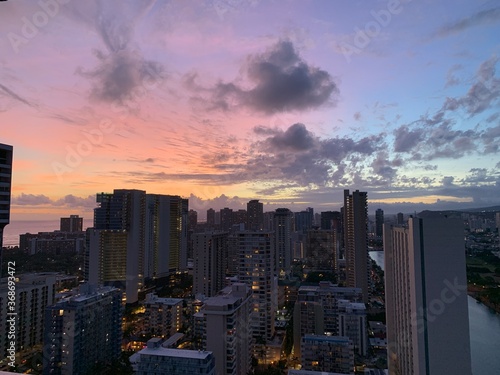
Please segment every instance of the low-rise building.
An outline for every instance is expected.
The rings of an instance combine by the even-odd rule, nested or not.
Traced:
[[[305,335],[301,341],[302,355],[301,362],[303,370],[323,371],[344,374],[354,374],[354,353],[352,341],[348,337],[319,335]]]
[[[367,323],[366,316],[366,308],[364,303],[356,303],[345,300],[338,300],[338,307],[339,311],[338,316],[338,328],[337,335],[349,337],[349,338],[353,343],[355,353],[366,357],[368,346]]]
[[[156,295],[152,293],[146,295],[146,299],[144,303],[145,307],[144,327],[147,334],[151,334],[155,336],[160,336],[164,338],[170,337],[179,331],[182,325],[181,319],[182,317],[182,312],[183,300],[178,298],[160,298]]]
[[[130,361],[134,370],[135,375],[155,375],[159,374],[180,375],[189,375],[193,374],[202,375],[215,375],[215,359],[213,353],[208,351],[173,349],[162,347],[162,339],[158,338],[148,340],[147,347],[130,357]]]

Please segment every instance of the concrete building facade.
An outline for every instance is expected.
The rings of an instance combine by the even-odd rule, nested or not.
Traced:
[[[274,273],[275,267],[275,257],[273,232],[248,232],[240,232],[236,234],[240,259],[239,276],[239,280],[251,287],[253,294],[252,300],[253,308],[252,331],[255,339],[263,339],[267,341],[271,341],[274,335],[275,330],[274,323],[278,305],[277,286],[277,278]]]
[[[130,357],[130,361],[134,370],[134,375],[156,375],[160,374],[179,375],[190,375],[194,374],[205,375],[216,375],[215,368],[215,359],[213,353],[208,351],[203,351],[165,348],[161,345],[162,340],[158,338],[148,340],[147,347],[136,353]]]
[[[193,259],[194,263],[193,270],[193,294],[202,294],[208,297],[215,296],[224,287],[227,268],[228,268],[228,247],[229,245],[227,232],[206,232],[202,233],[194,233],[192,237],[193,241]]]
[[[147,334],[159,337],[168,338],[172,336],[180,330],[182,325],[182,314],[183,300],[178,298],[160,298],[156,295],[152,293],[148,293],[144,302],[145,311],[144,320],[144,327]]]
[[[471,375],[471,366],[464,237],[463,220],[444,217],[442,218],[409,218],[407,227],[396,227],[384,226],[385,276],[387,331],[389,373],[409,375],[451,373]]]
[[[78,215],[70,215],[70,217],[66,218],[60,218],[60,231],[65,232],[82,232],[83,230],[83,218]]]
[[[45,310],[44,354],[43,375],[86,375],[96,363],[101,362],[105,364],[119,358],[121,351],[122,330],[121,332],[122,316],[121,291],[117,288],[109,287],[97,288],[87,284],[80,286],[80,292],[49,307]]]
[[[276,274],[282,279],[291,272],[292,256],[292,247],[291,238],[293,214],[289,209],[283,208],[277,208],[274,214],[275,250],[276,256]]]
[[[247,374],[251,369],[251,359],[253,351],[254,342],[251,322],[253,293],[248,285],[241,283],[236,283],[231,286],[224,288],[219,295],[206,299],[202,308],[196,317],[199,334],[201,338],[203,349],[213,352],[216,362],[216,375],[232,375]]]
[[[301,345],[303,353],[301,359],[302,369],[307,370],[325,372],[331,372],[343,374],[354,374],[354,357],[353,344],[347,337],[319,335],[305,335],[302,339]]]
[[[346,266],[346,276],[347,286],[361,288],[363,293],[363,302],[367,303],[369,299],[369,284],[368,255],[367,230],[368,226],[367,203],[367,193],[356,190],[351,195],[348,190],[344,190],[344,205],[343,209],[344,217],[343,225]]]
[[[48,273],[40,273],[38,274],[24,274],[16,275],[17,279],[15,293],[15,312],[16,352],[28,349],[43,342],[45,308],[55,303],[56,275]],[[7,314],[14,312],[9,310],[8,286],[7,281],[4,277],[0,286],[0,333],[0,354],[1,358],[7,358],[7,350],[10,344],[7,333],[10,328],[8,321],[12,316]]]

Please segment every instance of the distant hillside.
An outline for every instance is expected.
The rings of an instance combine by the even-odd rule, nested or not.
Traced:
[[[461,217],[462,214],[465,213],[475,214],[492,218],[494,217],[496,212],[500,212],[500,206],[493,206],[489,207],[471,209],[451,210],[436,211],[424,210],[416,215],[421,218],[436,217],[441,217],[445,216],[452,217]]]

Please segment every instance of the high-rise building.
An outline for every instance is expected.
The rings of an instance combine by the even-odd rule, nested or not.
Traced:
[[[263,230],[266,231],[274,231],[274,217],[275,213],[274,211],[270,211],[268,212],[264,212],[263,217]]]
[[[85,248],[86,234],[85,232],[68,232],[54,231],[52,232],[40,232],[36,234],[27,233],[19,235],[19,249],[30,255],[41,253],[53,254],[55,255],[71,253],[77,253],[82,254]]]
[[[247,204],[247,218],[248,230],[254,231],[263,230],[263,223],[264,219],[263,214],[263,203],[260,203],[259,200],[250,200]]]
[[[144,277],[145,233],[145,215],[146,195],[145,191],[137,190],[114,190],[114,193],[97,193],[96,200],[99,206],[94,209],[94,228],[89,231],[90,237],[86,252],[88,256],[88,266],[92,267],[85,273],[89,275],[96,275],[104,269],[110,270],[114,277],[119,275],[121,283],[110,282],[107,275],[100,279],[90,278],[86,279],[92,284],[107,285],[118,285],[125,290],[127,303],[135,303],[138,299],[138,292],[143,287]],[[120,266],[115,270],[108,264],[112,262],[106,256],[110,257]],[[115,246],[119,246],[120,252],[115,251]],[[101,235],[102,230],[108,231],[108,233]],[[125,252],[123,246],[125,240],[126,248]]]
[[[188,200],[177,196],[154,194],[146,194],[145,237],[145,244],[144,263],[145,265],[144,276],[148,278],[160,278],[165,277],[173,273],[187,269],[188,225]]]
[[[344,190],[344,219],[343,223],[346,266],[346,276],[347,286],[361,288],[363,293],[363,302],[367,303],[369,299],[368,278],[369,280],[368,257],[367,230],[368,223],[367,206],[367,193],[356,190],[351,195],[348,190]]]
[[[60,218],[60,231],[65,232],[82,232],[83,230],[83,218],[79,217],[79,215],[70,215],[70,217],[68,218]]]
[[[274,219],[275,244],[276,262],[276,272],[279,277],[283,278],[290,273],[293,258],[292,251],[291,235],[292,231],[292,222],[293,214],[288,208],[279,208],[275,210]]]
[[[190,209],[188,213],[188,230],[193,230],[195,229],[197,225],[198,217],[197,211]]]
[[[225,280],[228,263],[228,232],[206,232],[204,233],[197,233],[193,234],[194,259],[193,276],[193,292],[195,295],[200,293],[208,297],[215,296],[225,285]]]
[[[120,357],[122,333],[121,329],[122,317],[121,291],[112,287],[103,287],[98,289],[87,284],[80,287],[80,293],[61,301],[45,310],[44,355],[43,374],[76,375],[88,374],[97,363],[108,364]]]
[[[182,317],[182,312],[183,300],[179,298],[160,298],[156,295],[152,293],[148,293],[144,302],[145,311],[144,320],[144,328],[147,334],[151,334],[153,336],[168,338],[172,336],[180,330],[182,325],[181,319]]]
[[[314,219],[312,211],[312,209],[305,211],[303,211],[294,213],[295,225],[295,231],[303,232],[304,233],[308,230],[312,228],[313,224],[313,219]]]
[[[240,209],[236,211],[233,211],[233,225],[237,225],[241,227],[241,229],[244,229],[246,225],[247,221],[247,211],[243,209]]]
[[[234,217],[232,209],[226,207],[220,210],[220,228],[224,231],[229,231],[231,230],[234,223],[233,221]]]
[[[3,235],[3,231],[6,225],[8,225],[10,221],[11,186],[12,180],[13,147],[12,146],[0,143],[0,269],[1,271],[2,259]]]
[[[208,229],[213,229],[215,226],[215,211],[213,208],[209,208],[207,211],[207,223]]]
[[[404,223],[404,214],[402,213],[398,213],[396,218],[397,224],[398,225],[403,225]]]
[[[114,192],[97,194],[98,207],[94,210],[94,228],[88,229],[86,256],[85,262],[87,279],[90,283],[117,286],[125,290],[127,303],[135,303],[138,299],[138,293],[143,287],[145,278],[161,278],[187,268],[187,235],[188,201],[178,196],[148,194],[139,190],[114,190]]]
[[[328,270],[332,271],[334,268],[334,232],[331,230],[318,230],[312,229],[307,231],[305,249],[305,260],[307,265],[317,270]]]
[[[321,223],[320,228],[323,230],[330,230],[334,227],[334,222],[336,222],[340,221],[340,212],[338,211],[326,211],[320,213]]]
[[[384,211],[380,208],[376,210],[375,217],[375,236],[381,238],[383,234],[384,214]]]
[[[127,244],[128,234],[126,231],[118,230],[98,230],[91,228],[87,228],[87,243],[84,261],[85,280],[93,285],[105,285],[117,287],[126,292],[126,301],[130,303],[137,301],[139,285],[136,279],[132,280],[127,278],[127,254],[129,249]]]
[[[306,334],[322,334],[337,335],[340,330],[339,325],[339,314],[347,310],[342,306],[348,301],[353,303],[362,301],[362,292],[360,288],[354,288],[340,287],[327,281],[322,281],[316,286],[307,285],[299,287],[297,298],[294,309],[294,350],[296,356],[301,357],[301,338]]]
[[[208,351],[189,350],[164,348],[162,345],[162,339],[158,338],[152,338],[147,343],[147,347],[132,355],[129,359],[134,369],[134,375],[155,375],[159,374],[180,375],[194,374],[205,375],[216,375],[215,368],[215,359],[213,353]]]
[[[228,251],[227,264],[226,275],[232,277],[239,275],[240,259],[239,248],[239,238],[235,233],[231,233],[228,237]]]
[[[15,286],[15,311],[10,310],[9,288],[5,279],[1,282],[0,289],[0,354],[1,358],[8,358],[7,350],[10,346],[10,340],[7,334],[11,325],[9,321],[14,316],[16,337],[15,343],[16,345],[15,351],[18,352],[28,349],[36,345],[42,344],[43,339],[45,308],[53,304],[55,300],[55,292],[56,276],[53,274],[42,274],[22,274],[16,275],[17,279]]]
[[[253,335],[256,340],[260,340],[271,341],[274,335],[275,329],[274,325],[277,307],[277,279],[274,274],[275,262],[274,241],[272,232],[255,232],[245,231],[236,234],[240,257],[239,280],[244,283],[251,286],[253,293],[252,300],[253,310],[252,323],[251,321]]]
[[[301,359],[302,369],[323,372],[332,372],[342,374],[354,374],[354,358],[353,343],[348,337],[319,335],[305,335],[302,339],[301,345],[303,353]]]
[[[410,218],[407,227],[392,227],[384,224],[385,280],[385,285],[389,373],[405,375],[428,374],[471,374],[471,366],[464,236],[462,219],[444,218]]]
[[[200,333],[203,349],[213,352],[216,360],[216,373],[232,375],[247,374],[251,369],[251,359],[253,347],[253,338],[251,330],[252,300],[252,291],[249,285],[241,283],[236,283],[223,289],[219,295],[206,299],[202,308],[197,315],[202,321]]]
[[[338,306],[338,328],[337,335],[348,337],[353,343],[354,352],[362,356],[366,356],[368,349],[367,321],[366,314],[366,307],[364,303],[358,303],[345,300],[340,300],[337,302]]]
[[[310,287],[301,286],[298,291],[297,300],[294,305],[294,311],[293,322],[294,326],[293,330],[294,338],[294,356],[301,358],[301,339],[307,334],[323,335],[325,331],[324,325],[325,321],[324,316],[325,312],[323,306],[321,298],[317,292],[316,287]]]

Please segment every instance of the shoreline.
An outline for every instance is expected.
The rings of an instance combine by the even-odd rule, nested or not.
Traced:
[[[476,302],[481,303],[498,314],[500,314],[500,306],[497,305],[496,307],[488,300],[479,296],[478,295],[478,291],[473,290],[469,287],[467,291],[467,294],[476,300]]]

